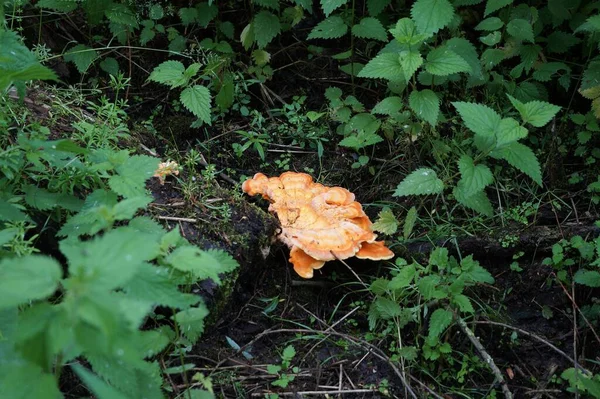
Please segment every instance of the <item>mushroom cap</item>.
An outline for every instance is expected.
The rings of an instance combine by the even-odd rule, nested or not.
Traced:
[[[323,266],[324,262],[336,259],[344,259],[354,256],[365,246],[364,252],[368,257],[376,249],[382,257],[376,259],[390,259],[394,254],[382,244],[377,244],[374,249],[364,245],[374,242],[377,236],[372,230],[372,224],[360,203],[356,202],[354,194],[342,187],[328,187],[314,182],[311,176],[305,173],[285,172],[281,176],[269,178],[259,172],[251,179],[245,181],[242,186],[243,191],[251,195],[260,194],[271,202],[269,211],[276,214],[281,224],[279,239],[292,249],[290,260],[298,274],[306,278],[312,277],[312,270]]]
[[[385,247],[385,242],[381,241],[370,242],[364,242],[359,250],[355,256],[360,259],[381,260],[385,260],[393,258],[394,254],[389,248]]]

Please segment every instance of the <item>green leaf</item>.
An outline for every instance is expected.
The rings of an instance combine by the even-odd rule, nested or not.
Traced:
[[[433,126],[437,125],[440,109],[440,104],[439,99],[435,93],[428,89],[420,91],[412,91],[409,97],[409,105],[410,107],[418,118],[426,121]]]
[[[3,398],[20,399],[27,399],[31,398],[40,399],[60,399],[64,397],[58,388],[56,379],[54,375],[45,372],[38,366],[31,362],[24,361],[21,357],[14,356],[14,363],[3,368],[0,359],[0,393]]]
[[[102,236],[84,242],[68,239],[60,242],[61,250],[68,260],[69,279],[87,285],[92,289],[106,291],[123,286],[136,274],[143,263],[156,257],[159,252],[159,243],[155,236],[138,233],[124,227],[107,232]]]
[[[398,303],[388,298],[384,297],[378,297],[373,303],[373,305],[377,310],[383,319],[390,319],[398,316],[402,314],[402,309]]]
[[[447,297],[445,293],[437,289],[437,285],[439,284],[441,279],[439,275],[427,275],[429,276],[422,277],[417,280],[417,285],[419,292],[426,300],[430,300],[435,298],[439,299]]]
[[[461,312],[468,313],[474,313],[474,309],[470,299],[466,296],[462,294],[457,294],[459,295],[454,295],[452,298],[452,302],[457,305]]]
[[[0,264],[0,296],[0,309],[4,309],[17,306],[31,301],[45,298],[53,294],[58,287],[59,282],[62,276],[62,269],[59,263],[55,260],[51,258],[34,255],[18,258],[4,259]]]
[[[484,105],[474,103],[460,102],[453,102],[453,104],[459,113],[467,128],[474,132],[475,134],[490,137],[494,137],[501,121],[500,115],[490,108]]]
[[[467,197],[484,190],[483,189],[493,182],[493,175],[489,168],[485,165],[481,164],[475,165],[473,159],[467,155],[462,155],[458,162],[459,170],[461,174],[461,179],[459,184],[462,184],[463,192]]]
[[[496,17],[489,17],[480,22],[474,29],[477,30],[491,31],[495,31],[498,30],[504,26],[504,23],[500,18]]]
[[[492,206],[487,196],[484,191],[477,192],[468,196],[464,192],[464,186],[460,184],[454,187],[453,194],[456,200],[461,204],[466,207],[489,217],[493,216],[494,211]]]
[[[181,7],[178,12],[178,14],[184,26],[187,26],[197,21],[198,17],[198,10],[194,8],[191,8]]]
[[[341,37],[345,35],[348,30],[348,26],[344,22],[342,18],[338,16],[330,16],[315,26],[310,33],[306,39],[332,39]]]
[[[543,127],[560,111],[561,107],[542,101],[531,101],[524,104],[512,96],[508,95],[509,98],[514,107],[519,111],[523,122],[528,123],[536,127]]]
[[[132,28],[137,29],[139,26],[136,14],[126,5],[122,3],[112,3],[109,7],[105,12],[106,17],[108,18],[110,22],[123,25]]]
[[[554,31],[548,35],[547,40],[547,47],[548,51],[552,53],[563,54],[567,52],[570,48],[578,44],[581,40],[575,36],[571,33],[567,33],[562,31]]]
[[[496,158],[501,158],[507,161],[511,165],[530,177],[540,186],[542,186],[542,180],[541,169],[537,158],[531,149],[525,145],[515,142],[493,151],[490,155]]]
[[[380,213],[379,212],[378,218],[372,226],[373,231],[380,232],[384,234],[390,235],[394,234],[397,230],[398,225],[398,221],[389,207],[384,207]]]
[[[130,157],[122,164],[116,167],[116,171],[118,175],[111,176],[108,181],[110,188],[116,193],[126,198],[142,196],[146,195],[145,184],[146,180],[153,176],[158,167],[159,159],[144,155],[135,155]]]
[[[111,57],[106,57],[99,63],[99,67],[104,71],[109,74],[115,76],[117,76],[119,72],[119,66],[118,62],[115,58]]]
[[[417,51],[420,46],[430,35],[424,34],[418,34],[415,23],[412,19],[408,18],[401,18],[396,24],[394,28],[390,29],[390,32],[394,37],[398,43],[413,46],[416,46],[412,49]],[[391,51],[395,53],[397,51]]]
[[[220,282],[220,274],[232,271],[237,266],[237,262],[226,252],[219,250],[202,250],[194,246],[183,246],[177,248],[165,258],[165,261],[174,268],[191,274],[198,279],[204,279],[209,278],[219,285]]]
[[[413,230],[415,223],[417,219],[417,212],[416,207],[412,206],[409,210],[406,215],[403,227],[403,236],[406,241],[410,236]]]
[[[324,13],[327,18],[330,14],[338,8],[347,3],[349,1],[347,0],[320,0],[321,5]]]
[[[127,396],[120,392],[97,376],[78,364],[72,364],[71,367],[88,388],[91,390],[98,399],[128,399]]]
[[[513,3],[513,0],[488,0],[486,4],[484,15],[486,17],[490,14]]]
[[[423,59],[421,55],[418,51],[404,51],[400,53],[400,62],[402,69],[404,73],[404,77],[407,83],[409,82],[411,78],[418,69],[423,63]]]
[[[179,312],[171,318],[176,321],[181,331],[190,341],[195,342],[200,337],[204,330],[204,319],[209,313],[207,308],[203,303],[199,303],[197,307],[184,310]]]
[[[391,4],[391,0],[367,0],[367,8],[369,15],[374,16],[376,16],[380,14],[385,8]]]
[[[444,188],[444,183],[438,178],[436,173],[434,170],[427,168],[421,168],[416,170],[407,176],[405,178],[398,186],[393,195],[396,196],[419,195],[440,194]]]
[[[471,75],[472,79],[479,80],[484,80],[482,65],[478,55],[478,52],[473,45],[467,39],[454,37],[445,43],[446,47],[460,56],[469,64],[470,68],[469,74]]]
[[[370,78],[381,78],[393,81],[402,78],[404,74],[399,58],[398,54],[390,53],[382,53],[371,59],[359,73],[357,77]]]
[[[78,4],[77,2],[70,0],[40,0],[36,5],[37,7],[42,8],[49,9],[65,13],[73,11],[77,8]]]
[[[184,75],[185,70],[184,66],[180,61],[169,60],[160,64],[154,68],[149,77],[148,80],[164,84],[170,86],[170,88],[174,88],[186,85],[189,81],[188,77]]]
[[[209,90],[206,87],[198,85],[194,85],[183,90],[180,96],[180,100],[185,107],[202,121],[207,124],[211,124],[210,110],[211,112],[211,99]]]
[[[391,290],[399,290],[408,287],[412,284],[413,280],[417,274],[415,265],[411,264],[403,267],[390,281],[387,288]]]
[[[503,146],[519,140],[526,137],[528,134],[528,130],[520,125],[515,119],[511,118],[503,118],[500,123],[500,124],[496,133],[496,148],[499,148]]]
[[[404,105],[403,103],[403,99],[399,97],[395,96],[387,97],[374,106],[371,112],[373,114],[381,114],[390,116],[395,115],[402,109]]]
[[[590,17],[582,24],[575,30],[576,33],[584,31],[587,32],[596,32],[600,31],[600,15],[594,15]]]
[[[533,28],[530,23],[526,20],[522,19],[512,19],[507,25],[506,29],[509,34],[518,40],[524,41],[528,41],[534,44],[535,40],[533,30]]]
[[[265,10],[258,13],[254,18],[252,23],[254,28],[254,37],[259,49],[263,48],[273,40],[281,31],[281,26],[278,17],[270,12]],[[204,121],[208,124],[210,122]]]
[[[453,317],[453,313],[447,310],[441,308],[437,308],[432,314],[430,318],[428,338],[433,339],[438,338],[447,327],[452,323]]]
[[[386,31],[382,24],[378,19],[371,17],[362,18],[359,24],[355,24],[352,28],[352,34],[356,37],[367,39],[373,39],[378,40],[383,42],[387,42],[388,36]]]
[[[233,77],[229,73],[225,75],[221,84],[221,87],[218,93],[215,97],[215,104],[222,110],[229,109],[234,102],[234,93],[235,89],[233,79]]]
[[[275,10],[275,11],[279,11],[279,4],[278,0],[252,0],[252,2],[265,8],[269,8]]]
[[[422,33],[431,35],[436,33],[450,23],[454,16],[454,9],[448,0],[417,0],[413,5],[411,9],[411,15],[416,25],[419,32]]]
[[[466,60],[453,51],[444,46],[442,46],[431,51],[427,56],[427,61],[425,64],[425,70],[433,75],[444,76],[460,72],[472,72],[470,65]]]
[[[502,37],[501,33],[498,31],[494,31],[496,32],[492,32],[487,35],[480,37],[480,41],[484,44],[491,47],[496,45],[501,41]]]
[[[85,73],[98,56],[97,51],[87,46],[82,44],[78,44],[69,50],[70,51],[62,56],[66,62],[73,62],[80,73]]]
[[[589,287],[596,288],[600,287],[600,272],[582,269],[581,269],[576,272],[574,279],[575,282]]]
[[[352,148],[358,150],[371,145],[376,144],[384,140],[377,134],[370,132],[361,131],[345,138],[338,143],[338,145],[347,147]]]

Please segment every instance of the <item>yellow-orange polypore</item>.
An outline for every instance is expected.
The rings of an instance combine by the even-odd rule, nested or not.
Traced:
[[[380,260],[393,258],[394,253],[386,247],[384,243],[375,241],[377,236],[372,232],[372,223],[364,212],[360,203],[356,202],[354,194],[341,187],[330,187],[315,183],[310,175],[302,173],[286,172],[280,176],[270,178],[259,172],[251,179],[246,180],[242,186],[243,191],[250,195],[260,194],[271,202],[269,211],[276,214],[281,224],[281,232],[278,238],[291,248],[290,261],[294,266],[294,270],[303,278],[312,278],[314,269],[320,269],[326,261],[349,258],[355,255],[362,259]]]

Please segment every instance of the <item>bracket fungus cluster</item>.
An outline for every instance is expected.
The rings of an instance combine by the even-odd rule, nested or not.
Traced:
[[[270,202],[269,211],[276,214],[281,225],[281,231],[278,237],[281,241],[291,248],[290,259],[295,271],[303,278],[312,278],[314,269],[320,269],[325,262],[337,259],[344,259],[354,256],[361,259],[381,260],[393,258],[394,253],[386,247],[383,241],[375,241],[377,236],[372,230],[372,223],[364,212],[360,203],[356,202],[354,194],[342,187],[330,187],[314,182],[311,176],[303,173],[285,172],[281,176],[269,178],[262,173],[258,173],[243,183],[242,188],[244,192],[252,196],[260,194]]]

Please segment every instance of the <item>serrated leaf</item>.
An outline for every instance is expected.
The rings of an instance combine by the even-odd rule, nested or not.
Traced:
[[[397,230],[398,225],[398,221],[389,207],[385,207],[379,214],[377,220],[373,223],[372,228],[375,231],[380,232],[384,234],[390,235],[394,234]]]
[[[71,0],[41,0],[36,3],[36,7],[42,8],[49,9],[61,12],[66,13],[73,11],[78,7],[78,2]]]
[[[501,122],[501,118],[499,114],[490,108],[482,104],[462,102],[453,102],[453,104],[459,113],[467,128],[468,128],[476,134],[493,138]]]
[[[461,312],[468,313],[473,313],[474,309],[470,299],[466,296],[462,294],[457,294],[459,295],[454,295],[452,298],[452,302],[457,305]]]
[[[416,51],[420,46],[430,35],[424,34],[419,34],[417,31],[416,26],[413,20],[409,18],[401,18],[396,24],[394,28],[390,29],[390,32],[396,40],[395,42],[391,42],[388,46],[394,46],[398,47],[398,44],[403,44],[417,47],[411,49]],[[396,53],[400,50],[402,50],[407,46],[404,46],[397,50],[392,47],[390,51],[385,51],[388,52]]]
[[[409,105],[417,117],[428,122],[433,126],[437,125],[440,109],[439,99],[435,93],[428,89],[420,91],[413,90],[409,97]]]
[[[462,38],[452,38],[445,43],[446,47],[460,56],[468,63],[471,69],[470,69],[469,73],[474,80],[484,80],[482,65],[478,55],[478,52],[473,45],[473,44],[466,39]]]
[[[352,28],[352,34],[356,37],[367,39],[372,39],[387,42],[388,36],[386,31],[382,24],[378,19],[371,17],[362,18],[359,24],[355,24]]]
[[[458,163],[459,170],[461,174],[461,179],[459,183],[462,187],[464,194],[468,197],[480,191],[493,182],[493,176],[491,170],[485,165],[481,164],[475,165],[473,159],[467,155],[462,155],[459,160]]]
[[[179,87],[188,84],[189,78],[184,75],[185,67],[181,62],[173,60],[169,60],[160,64],[154,68],[149,77],[148,80],[167,85],[173,88]]]
[[[513,0],[488,0],[486,4],[484,15],[486,17],[490,14],[513,3]]]
[[[211,21],[218,15],[218,9],[216,5],[212,2],[200,2],[195,5],[195,9],[197,10],[197,22],[202,28],[206,28]]]
[[[391,290],[399,290],[406,287],[410,286],[414,279],[417,274],[415,265],[411,264],[403,267],[389,282],[386,287]]]
[[[542,178],[540,165],[533,151],[525,145],[517,142],[515,142],[493,151],[490,155],[496,158],[501,158],[507,161],[511,165],[530,177],[540,186],[542,186]]]
[[[220,89],[215,98],[215,102],[219,109],[224,110],[229,109],[234,101],[234,93],[235,89],[233,79],[231,75],[228,72],[223,79]]]
[[[406,82],[409,82],[411,78],[418,69],[423,63],[423,59],[421,55],[418,51],[404,51],[400,53],[400,61]]]
[[[580,284],[585,285],[589,287],[596,288],[600,287],[600,272],[590,270],[580,269],[575,273],[574,277],[574,281]]]
[[[260,50],[268,44],[281,32],[281,26],[278,17],[270,12],[265,10],[258,13],[254,18],[252,23],[254,30],[254,38]]]
[[[35,255],[25,256],[26,257],[5,259],[0,264],[0,296],[0,309],[12,308],[31,301],[45,298],[53,294],[58,287],[59,282],[62,276],[62,269],[59,263],[52,258]]]
[[[554,31],[548,35],[547,40],[547,48],[549,52],[554,53],[562,54],[567,52],[570,48],[578,44],[581,40],[577,37],[570,33],[565,32],[561,31]]]
[[[500,18],[496,17],[489,17],[480,22],[474,29],[477,30],[491,31],[495,31],[498,30],[504,26],[504,23]]]
[[[404,74],[399,58],[398,54],[388,53],[383,53],[370,60],[360,72],[357,77],[370,78],[381,78],[393,81],[402,78]]]
[[[152,177],[158,168],[159,160],[156,158],[144,155],[135,155],[130,157],[122,164],[117,166],[115,169],[118,174],[110,177],[108,181],[110,188],[116,193],[126,198],[144,196],[146,192],[145,185],[146,180]]]
[[[337,9],[348,2],[348,0],[320,0],[321,5],[324,13],[327,18],[330,14]]]
[[[371,112],[373,114],[381,114],[390,116],[395,115],[403,108],[404,104],[402,98],[395,96],[387,97],[375,105]]]
[[[431,51],[427,56],[427,61],[425,64],[425,70],[433,75],[444,76],[460,72],[471,72],[471,68],[467,61],[456,53],[445,46],[441,46]]]
[[[98,399],[127,399],[127,396],[116,389],[94,374],[78,364],[72,364],[71,367],[77,375],[93,393]]]
[[[536,127],[543,127],[560,111],[561,107],[542,101],[532,101],[525,103],[523,103],[508,94],[509,98],[514,107],[518,110],[524,123],[529,123]]]
[[[269,63],[271,59],[271,54],[264,50],[254,50],[251,55],[256,65],[261,66],[263,66]]]
[[[501,41],[502,37],[501,33],[499,31],[495,31],[488,34],[484,36],[481,36],[479,40],[484,44],[491,47],[496,45]]]
[[[600,31],[600,15],[595,15],[591,16],[582,24],[575,30],[576,33],[584,31],[589,32],[596,32]]]
[[[181,332],[191,341],[194,342],[200,337],[204,330],[204,319],[209,314],[208,310],[204,304],[200,303],[197,307],[184,310],[179,312],[172,317],[178,324]]]
[[[431,35],[436,33],[441,29],[448,25],[454,16],[454,9],[448,0],[417,0],[413,5],[411,9],[411,15],[416,25],[419,32],[422,33]]]
[[[99,67],[104,71],[111,75],[116,76],[118,75],[119,71],[119,66],[118,62],[115,58],[111,57],[107,57],[99,63]]]
[[[412,206],[409,210],[406,215],[403,227],[403,236],[406,241],[410,236],[412,232],[417,219],[417,212],[416,207]]]
[[[388,298],[384,297],[377,297],[373,304],[383,319],[390,319],[398,316],[402,313],[402,309],[398,303]]]
[[[512,19],[507,25],[506,29],[508,33],[516,39],[523,41],[535,42],[534,34],[532,25],[527,20],[521,19]]]
[[[430,318],[429,325],[429,329],[428,338],[433,339],[438,338],[447,327],[452,323],[453,317],[453,313],[447,310],[441,308],[437,308],[432,314]]]
[[[515,119],[511,118],[503,118],[500,123],[500,124],[496,133],[496,148],[499,148],[503,146],[519,140],[526,137],[528,133],[527,129],[521,126]]]
[[[345,35],[348,30],[348,26],[344,22],[342,18],[338,16],[330,16],[315,26],[310,33],[306,39],[332,39],[341,37]]]
[[[370,145],[374,145],[384,140],[378,135],[374,133],[361,131],[360,133],[350,135],[339,142],[338,145],[348,147],[357,150],[361,149]]]
[[[391,4],[391,0],[367,0],[367,8],[369,15],[374,16],[376,16],[380,14],[385,8]]]
[[[64,60],[68,62],[73,62],[80,73],[85,73],[87,70],[98,57],[97,51],[88,46],[82,44],[78,44],[69,50],[69,52],[63,55]]]
[[[475,211],[490,217],[493,216],[493,208],[485,192],[481,191],[476,193],[469,196],[465,195],[463,185],[456,185],[453,191],[454,196],[457,201],[464,206]]]
[[[436,173],[434,170],[427,168],[421,168],[414,171],[404,178],[404,179],[398,186],[393,195],[396,196],[419,195],[440,194],[444,188],[444,183],[438,178]]]
[[[194,85],[183,90],[180,96],[180,100],[185,107],[202,121],[207,124],[211,123],[210,113],[211,109],[211,99],[209,90],[206,87],[198,85]]]
[[[261,6],[262,7],[268,8],[272,9],[276,11],[279,11],[279,1],[277,0],[252,0],[253,3]]]
[[[420,294],[427,300],[434,299],[440,299],[448,296],[442,291],[437,289],[437,286],[440,282],[440,275],[429,275],[419,278],[417,281],[417,287]]]

